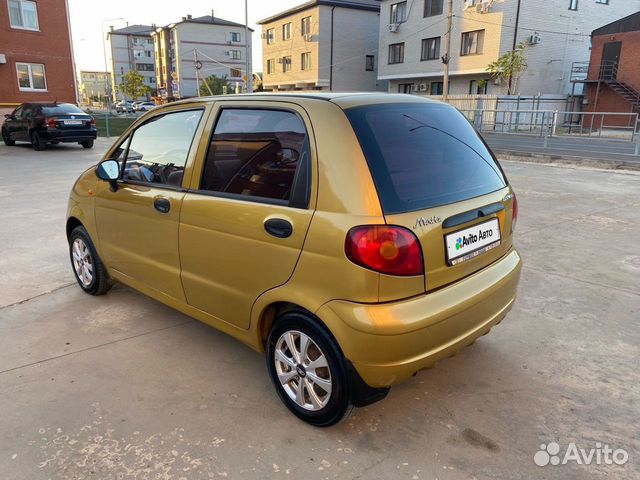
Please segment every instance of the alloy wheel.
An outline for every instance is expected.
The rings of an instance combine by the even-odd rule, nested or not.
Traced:
[[[77,277],[81,282],[84,287],[89,287],[93,280],[93,262],[90,251],[85,242],[80,238],[76,238],[73,243],[72,250],[73,265]]]

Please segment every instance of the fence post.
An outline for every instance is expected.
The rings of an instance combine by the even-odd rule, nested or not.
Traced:
[[[553,114],[552,128],[551,135],[552,136],[556,136],[557,123],[558,115],[558,110],[555,110]]]

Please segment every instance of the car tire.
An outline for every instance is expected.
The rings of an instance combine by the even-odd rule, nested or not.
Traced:
[[[84,149],[90,149],[94,147],[94,140],[85,140],[87,141],[80,142],[80,143]]]
[[[336,424],[353,408],[351,404],[351,388],[343,354],[334,338],[319,321],[309,314],[301,311],[291,311],[283,314],[275,321],[269,333],[266,348],[266,362],[271,380],[281,400],[294,415],[313,426],[326,427]]]
[[[6,146],[13,146],[15,145],[15,141],[10,138],[10,134],[9,133],[6,129],[2,129],[2,137],[3,141]]]
[[[86,229],[82,226],[75,227],[69,237],[69,248],[70,258],[75,277],[78,283],[85,293],[96,296],[105,294],[111,288],[112,284],[105,267],[97,254],[95,247]]]
[[[46,144],[41,137],[37,131],[32,131],[30,135],[32,147],[37,151],[42,151],[46,149]]]

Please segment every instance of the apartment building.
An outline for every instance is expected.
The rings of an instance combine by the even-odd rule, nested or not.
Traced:
[[[450,62],[450,94],[506,93],[508,86],[498,81],[489,81],[486,66],[523,41],[528,45],[526,51],[528,67],[518,84],[518,93],[525,95],[571,93],[571,64],[576,61],[588,61],[590,53],[590,34],[593,29],[640,10],[640,0],[454,0]],[[383,0],[381,5],[379,50],[381,54],[378,79],[389,81],[389,91],[442,95],[444,68],[441,58],[445,55],[448,0]]]
[[[113,93],[113,99],[124,99],[124,95],[119,91],[119,87],[122,83],[125,75],[131,71],[135,71],[144,78],[143,83],[150,88],[154,95],[157,89],[155,70],[155,63],[152,33],[154,30],[154,26],[142,25],[127,25],[126,27],[118,29],[111,27],[107,35],[107,39],[110,53],[110,60],[112,76],[111,82]]]
[[[248,29],[249,34],[247,39],[245,25],[215,17],[213,14],[200,17],[184,16],[181,21],[162,27],[156,28],[152,34],[156,59],[155,66],[159,92],[162,97],[168,99],[178,99],[198,96],[198,81],[212,75],[220,77],[226,76],[229,82],[239,84],[242,89],[246,88],[245,80],[246,60],[249,59],[249,71],[252,71],[251,59],[252,29]]]
[[[379,0],[312,0],[258,22],[262,27],[263,67],[263,82],[265,90],[283,91],[296,90],[371,91],[386,90],[386,82],[377,80],[378,54],[378,37],[380,4]]]
[[[99,103],[104,104],[112,93],[111,82],[111,76],[110,72],[98,71],[80,71],[79,86],[80,102],[86,105],[90,105],[94,103]]]
[[[21,103],[55,101],[75,103],[77,99],[76,80],[69,22],[68,6],[66,0],[50,0],[46,2],[25,0],[0,1],[0,113],[8,113]]]

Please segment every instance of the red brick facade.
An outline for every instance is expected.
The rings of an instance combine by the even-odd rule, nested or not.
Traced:
[[[588,80],[595,80],[599,79],[601,66],[603,62],[603,52],[605,44],[612,42],[622,42],[616,80],[633,87],[636,91],[640,91],[640,62],[639,58],[640,46],[640,31],[626,32],[600,35],[592,37],[592,47]],[[585,111],[632,113],[637,113],[630,102],[625,99],[604,82],[600,82],[599,87],[597,82],[587,84],[585,90],[585,96],[588,101]],[[610,116],[604,119],[606,125],[628,127],[631,117],[614,117]],[[599,124],[599,117],[594,123]]]
[[[0,55],[5,55],[6,63],[0,63],[0,110],[10,109],[17,104],[33,101],[55,101],[76,103],[76,83],[69,26],[67,0],[39,0],[34,2],[37,8],[38,27],[36,31],[12,27],[9,14],[7,0],[0,0]],[[19,86],[16,63],[39,64],[45,65],[46,91],[22,91]]]

